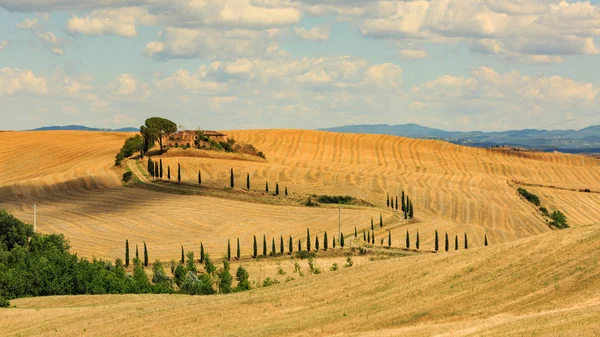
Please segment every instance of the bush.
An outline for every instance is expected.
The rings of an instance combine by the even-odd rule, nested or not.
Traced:
[[[549,212],[548,212],[547,208],[543,207],[540,207],[539,209],[542,213],[543,214],[547,216],[549,216]]]
[[[320,274],[321,272],[319,267],[315,265],[314,261],[312,257],[310,257],[308,261],[309,268],[311,272],[311,273],[316,274]]]
[[[10,302],[4,298],[5,297],[0,296],[0,308],[6,308],[10,306]]]
[[[315,252],[303,251],[299,251],[295,253],[295,257],[298,258],[303,259],[312,258],[316,257],[316,253]]]
[[[263,281],[262,285],[263,287],[267,287],[281,283],[279,281],[273,278],[268,277]]]
[[[353,265],[353,262],[350,256],[348,256],[346,261],[346,265],[345,263],[344,266],[345,268],[350,267],[354,266]]]
[[[550,215],[551,221],[552,219],[551,225],[552,225],[558,228],[568,228],[566,216],[561,212],[557,210],[556,210]]]
[[[539,207],[540,206],[540,202],[539,198],[535,195],[522,188],[518,188],[517,190],[520,195],[521,195],[527,200],[533,204]]]
[[[123,174],[123,180],[124,182],[128,182],[132,179],[133,175],[134,174],[130,171],[128,171]]]
[[[249,277],[248,273],[244,267],[240,266],[239,266],[236,272],[236,279],[238,282],[238,286],[234,289],[237,291],[242,291],[249,290],[250,288]]]
[[[317,198],[317,202],[327,204],[348,204],[352,203],[355,199],[354,197],[348,196],[335,196],[323,195],[319,195]]]
[[[336,263],[335,263],[330,267],[330,271],[337,271],[339,268],[338,264]]]
[[[311,207],[317,207],[319,204],[315,201],[313,196],[309,196],[306,201],[305,203],[304,201],[304,206]]]

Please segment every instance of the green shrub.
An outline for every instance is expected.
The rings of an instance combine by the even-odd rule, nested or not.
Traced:
[[[239,266],[236,272],[236,280],[238,283],[236,288],[234,289],[237,291],[241,291],[250,290],[249,275],[245,268],[243,266]]]
[[[300,259],[304,259],[316,257],[316,253],[315,252],[303,251],[299,251],[295,253],[295,257]]]
[[[314,274],[319,274],[321,273],[320,269],[314,262],[313,258],[311,256],[308,260],[309,270]]]
[[[522,188],[518,188],[517,190],[520,195],[533,204],[539,207],[540,206],[540,202],[539,198],[535,195]]]
[[[354,197],[348,196],[334,196],[324,195],[320,195],[318,196],[317,197],[317,202],[327,204],[348,204],[352,203],[355,199]]]
[[[263,281],[262,285],[263,287],[267,287],[281,283],[279,281],[273,278],[268,277]]]
[[[550,215],[551,221],[551,225],[555,226],[558,228],[568,228],[567,219],[565,215],[561,212],[557,210],[556,210]]]
[[[353,266],[353,262],[351,256],[348,256],[346,260],[346,264],[344,264],[345,269],[346,268],[351,267]]]
[[[335,263],[330,267],[330,271],[337,271],[339,268],[338,264],[336,263]]]
[[[0,308],[6,308],[10,306],[10,302],[4,298],[5,297],[0,296]]]

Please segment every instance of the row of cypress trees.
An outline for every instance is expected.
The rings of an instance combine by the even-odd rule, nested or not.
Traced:
[[[402,191],[401,196],[401,208],[400,208],[404,215],[405,219],[412,219],[414,216],[414,211],[412,202],[410,198],[406,195],[404,191]],[[389,192],[387,192],[386,197],[386,203],[387,207],[398,212],[399,206],[398,196],[394,197],[390,197]]]
[[[319,237],[315,235],[314,245],[314,249],[313,249],[310,231],[311,230],[307,229],[306,244],[306,249],[303,251],[302,244],[302,240],[298,238],[297,245],[297,252],[307,251],[306,252],[323,250],[326,251],[330,248],[329,243],[332,242],[332,248],[336,249],[336,240],[334,236],[331,241],[328,238],[327,232],[323,233],[322,241],[319,241]],[[262,244],[262,254],[259,255],[258,239],[254,234],[253,241],[253,252],[252,257],[256,258],[260,256],[273,256],[285,254],[285,241],[282,235],[280,236],[279,245],[279,250],[277,250],[275,238],[272,238],[271,243],[271,252],[268,254],[266,235],[263,235]],[[288,239],[287,250],[288,255],[294,253],[294,241],[292,236],[290,235]],[[339,244],[343,250],[345,244],[344,234],[341,233]],[[240,249],[239,240],[238,238],[237,249],[237,258],[240,259]],[[230,256],[230,250],[229,239],[228,242],[228,256]]]
[[[439,237],[438,232],[439,231],[435,230],[435,235],[434,248],[436,252],[439,251]],[[449,237],[447,231],[445,234],[444,251],[449,251],[450,247]],[[459,244],[458,237],[459,236],[455,235],[454,246],[455,250],[459,250]],[[468,249],[468,238],[466,233],[464,233],[464,249]],[[484,246],[488,246],[488,241],[487,234],[484,234]]]
[[[159,162],[156,162],[151,159],[151,157],[148,157],[148,160],[147,169],[149,173],[153,178],[158,179],[163,179],[163,166],[162,159],[159,160]],[[181,166],[182,165],[178,164],[177,175],[177,179],[180,184],[181,182]],[[170,180],[171,178],[171,173],[170,166],[167,166],[167,179]]]
[[[125,266],[129,267],[130,261],[130,252],[128,239],[126,239],[125,250]],[[144,257],[143,264],[146,268],[149,264],[149,258],[147,246],[145,242],[143,242],[144,250]],[[139,253],[137,243],[136,245],[135,258],[139,260]]]

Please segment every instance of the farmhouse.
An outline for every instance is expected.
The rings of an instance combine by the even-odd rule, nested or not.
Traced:
[[[210,130],[186,130],[184,131],[180,131],[171,135],[165,142],[167,147],[176,147],[182,145],[197,147],[201,147],[207,143],[211,140],[217,142],[226,142],[228,139],[227,135],[216,131]]]

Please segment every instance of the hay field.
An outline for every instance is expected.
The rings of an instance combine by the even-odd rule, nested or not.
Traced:
[[[254,336],[313,336],[336,335],[365,336],[511,336],[534,335],[562,336],[566,335],[593,336],[598,334],[598,320],[600,316],[600,294],[597,288],[600,277],[598,254],[600,247],[600,225],[553,232],[489,247],[449,253],[421,255],[403,258],[366,262],[351,268],[309,276],[269,288],[261,288],[242,293],[218,296],[146,295],[91,296],[75,296],[19,299],[13,301],[17,308],[0,310],[0,334],[8,336],[30,335],[157,336],[235,335]]]
[[[267,155],[267,163],[236,160],[163,156],[164,164],[174,168],[177,163],[182,163],[183,181],[196,183],[198,170],[202,171],[204,185],[219,188],[229,185],[229,168],[235,169],[237,186],[244,186],[246,174],[251,174],[253,188],[262,190],[266,180],[273,191],[276,180],[295,194],[342,194],[363,198],[383,208],[386,190],[395,195],[404,189],[413,200],[418,223],[393,227],[394,245],[402,246],[406,229],[413,233],[420,231],[422,248],[432,249],[434,229],[452,236],[468,233],[471,247],[480,246],[486,233],[492,245],[550,231],[533,207],[522,200],[508,183],[512,180],[571,188],[600,190],[600,171],[597,159],[582,156],[469,148],[438,141],[375,135],[358,135],[296,130],[251,130],[225,132],[239,141],[251,143]],[[252,235],[303,237],[307,226],[316,234],[337,231],[337,209],[264,205],[198,196],[164,194],[120,185],[120,173],[112,168],[114,156],[128,134],[80,132],[4,132],[0,134],[0,205],[25,221],[32,221],[32,203],[39,203],[38,226],[39,231],[64,233],[80,256],[111,258],[123,256],[123,240],[128,238],[133,246],[147,241],[152,258],[177,259],[180,245],[197,251],[200,240],[212,255],[224,254],[227,239],[241,238],[243,254],[250,254]],[[595,215],[587,210],[597,202],[597,195],[581,196],[578,192],[560,191],[560,208],[573,217],[568,220],[573,227],[594,222]],[[342,230],[348,232],[367,227],[371,217],[378,218],[380,209],[347,209],[342,212]],[[386,221],[395,222],[391,213],[383,211]],[[545,200],[559,197],[552,189]],[[387,236],[381,230],[376,238]],[[580,202],[582,197],[589,198],[585,203]]]

